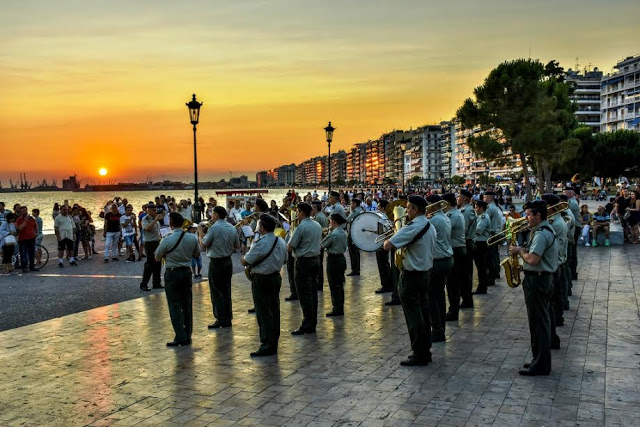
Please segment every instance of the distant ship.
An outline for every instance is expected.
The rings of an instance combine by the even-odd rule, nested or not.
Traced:
[[[71,191],[78,192],[102,192],[125,191],[135,191],[158,190],[185,190],[190,188],[190,186],[184,183],[175,181],[165,180],[165,181],[153,183],[127,183],[105,184],[100,184],[96,185],[88,184],[82,187],[78,184],[76,188],[71,189]]]

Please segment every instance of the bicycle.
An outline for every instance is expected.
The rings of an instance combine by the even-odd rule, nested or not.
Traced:
[[[39,245],[35,246],[36,259],[37,261],[39,250],[41,254],[40,257],[40,262],[34,264],[35,268],[41,269],[45,267],[49,260],[49,252],[45,246]],[[12,258],[12,265],[17,269],[21,269],[21,262],[19,250],[16,244],[16,250]]]

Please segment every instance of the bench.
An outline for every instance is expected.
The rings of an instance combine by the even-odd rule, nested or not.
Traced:
[[[610,240],[610,245],[624,245],[624,235],[622,227],[619,223],[611,223],[609,227],[610,233],[609,242]],[[598,246],[604,246],[605,242],[605,235],[603,231],[596,236],[596,239]]]

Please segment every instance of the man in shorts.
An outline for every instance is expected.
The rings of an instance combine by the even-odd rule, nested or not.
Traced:
[[[69,214],[69,208],[67,205],[63,205],[60,209],[60,215],[57,216],[54,222],[54,228],[58,243],[58,265],[60,268],[64,267],[63,262],[65,249],[66,251],[70,266],[77,266],[73,253],[76,229],[75,224],[72,218]]]

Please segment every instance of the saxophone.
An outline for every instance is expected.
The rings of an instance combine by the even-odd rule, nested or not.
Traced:
[[[519,255],[511,255],[504,259],[500,264],[504,269],[506,281],[509,287],[514,288],[518,287],[522,282],[520,274],[523,268],[519,260]],[[511,223],[507,219],[506,228],[510,234],[511,246],[517,246],[517,232],[511,228]]]

